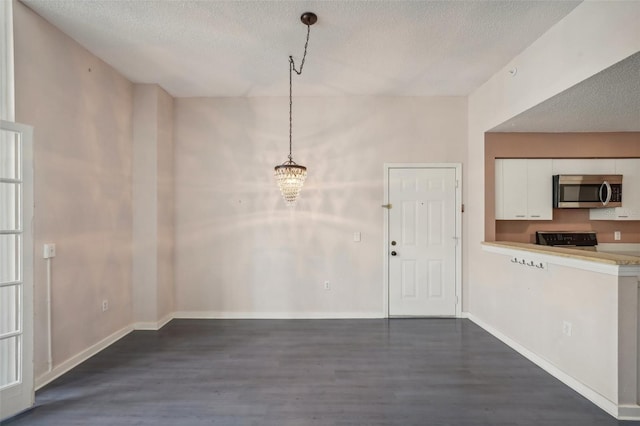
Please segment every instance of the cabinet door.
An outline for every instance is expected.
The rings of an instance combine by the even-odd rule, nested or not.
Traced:
[[[640,220],[640,158],[629,158],[627,159],[615,159],[615,173],[623,175],[623,184],[622,207],[599,209],[590,209],[590,220]]]
[[[503,213],[504,219],[517,219],[522,220],[527,218],[527,159],[509,159],[503,161]]]
[[[553,159],[553,174],[616,174],[615,170],[616,168],[614,159]]]
[[[552,160],[548,159],[529,159],[527,163],[527,217],[532,220],[552,220],[553,213],[552,202]]]
[[[623,184],[622,207],[615,209],[616,213],[616,219],[623,220],[640,220],[640,159],[633,158],[627,159],[616,159],[616,174],[623,174]]]
[[[505,219],[504,214],[504,186],[503,165],[505,160],[500,159],[496,159],[495,162],[495,218],[499,220]]]

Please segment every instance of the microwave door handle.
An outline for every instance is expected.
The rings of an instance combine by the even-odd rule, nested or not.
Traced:
[[[604,181],[600,188],[600,192],[599,197],[604,206],[608,205],[611,199],[612,195],[612,189],[610,184],[606,181]],[[606,199],[603,200],[602,193],[602,188],[606,188],[607,192]]]

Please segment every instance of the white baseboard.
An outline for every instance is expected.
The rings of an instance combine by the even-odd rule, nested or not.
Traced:
[[[458,318],[464,319],[468,319],[470,314],[467,312],[461,312],[460,316]]]
[[[384,318],[381,312],[282,312],[235,312],[213,311],[178,311],[173,314],[173,318],[180,319],[380,319]]]
[[[174,318],[174,314],[170,313],[158,321],[154,322],[153,321],[149,322],[137,322],[133,324],[134,330],[147,330],[156,331],[160,329],[166,325],[170,321]]]
[[[475,316],[471,313],[467,313],[467,318],[503,342],[541,368],[568,386],[612,416],[621,420],[640,420],[640,406],[619,406],[600,394],[555,366],[548,361],[529,350]]]
[[[38,390],[49,383],[80,364],[128,334],[135,329],[130,325],[129,325],[103,339],[97,343],[93,345],[56,366],[51,370],[36,378],[35,383],[35,389]]]
[[[640,420],[640,405],[619,405],[618,408],[618,417],[617,415],[618,420]]]

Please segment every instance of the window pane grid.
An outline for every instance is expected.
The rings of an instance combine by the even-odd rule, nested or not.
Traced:
[[[0,134],[0,178],[7,179],[14,179],[18,180],[22,179],[21,166],[21,158],[20,154],[21,150],[21,145],[20,134],[12,131],[2,130]]]
[[[9,388],[19,385],[22,381],[23,321],[23,261],[22,257],[23,243],[22,237],[23,229],[22,215],[23,205],[22,136],[18,131],[1,128],[0,133],[0,391]]]
[[[0,337],[10,333],[20,332],[19,310],[21,294],[21,286],[17,284],[12,286],[0,287]]]
[[[22,266],[20,261],[21,245],[21,234],[0,234],[0,283],[15,282],[22,281]]]
[[[0,215],[0,230],[5,231],[12,231],[20,230],[21,227],[19,211],[21,206],[21,185],[14,183],[0,183],[0,202],[4,214]]]
[[[21,336],[14,336],[7,339],[0,340],[0,389],[5,388],[21,382],[20,374],[21,346]]]

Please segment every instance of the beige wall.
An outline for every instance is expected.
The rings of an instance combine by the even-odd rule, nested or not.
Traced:
[[[132,177],[133,193],[133,231],[132,252],[133,318],[135,322],[145,323],[157,321],[157,282],[158,278],[157,261],[158,228],[157,219],[158,192],[157,188],[158,160],[157,146],[158,132],[158,111],[157,104],[158,90],[156,86],[151,84],[143,85],[134,85],[133,116],[133,173]]]
[[[158,198],[157,213],[158,239],[157,256],[158,260],[157,271],[157,294],[158,298],[157,305],[157,321],[164,321],[174,312],[175,302],[174,265],[175,261],[174,252],[174,205],[175,201],[174,192],[174,150],[173,127],[173,105],[174,99],[165,91],[158,87],[158,109],[157,120],[158,124],[157,157],[158,185]]]
[[[173,242],[174,238],[173,214],[174,206],[173,155],[173,98],[157,85],[151,84],[136,84],[134,90],[133,119],[133,153],[134,157],[133,176],[133,291],[134,319],[136,327],[156,329],[168,319],[174,308]]]
[[[614,231],[620,231],[622,236],[621,243],[640,243],[640,223],[636,221],[590,221],[588,209],[554,209],[552,221],[539,221],[495,220],[495,158],[640,158],[640,133],[634,132],[625,133],[486,133],[485,141],[485,241],[500,241],[535,242],[535,231],[544,230],[554,231],[571,230],[592,230],[598,232],[598,241],[604,243],[615,242],[613,236]]]
[[[47,368],[46,273],[46,265],[41,255],[43,242],[54,242],[57,246],[57,255],[52,261],[53,362],[55,366],[131,323],[131,271],[132,205],[131,179],[132,167],[132,85],[110,67],[28,9],[21,2],[14,2],[16,105],[16,121],[34,126],[35,176],[35,376],[43,375]],[[100,306],[103,299],[109,299],[109,310],[103,313]]]
[[[288,152],[288,103],[286,98],[213,99],[196,98],[175,100],[176,188],[176,253],[177,311],[206,315],[263,317],[270,316],[382,316],[383,190],[383,162],[464,162],[466,155],[466,100],[462,98],[432,98],[336,97],[336,98],[294,98],[293,156],[295,161],[308,167],[308,176],[298,204],[293,210],[285,206],[273,178],[273,167],[286,160]],[[353,242],[353,232],[362,232],[362,242]],[[325,279],[331,282],[331,291],[322,289]]]

